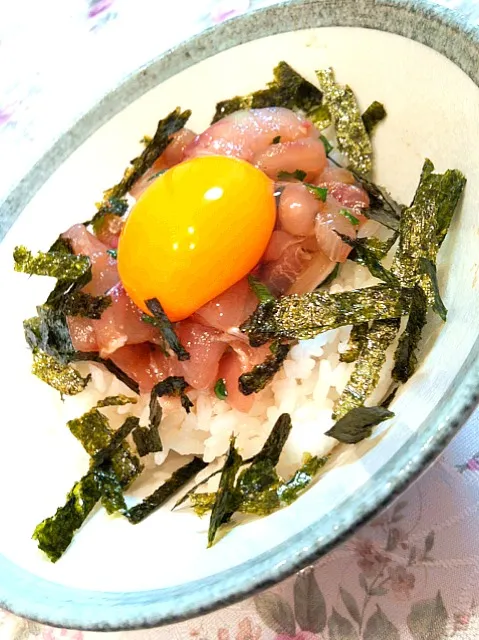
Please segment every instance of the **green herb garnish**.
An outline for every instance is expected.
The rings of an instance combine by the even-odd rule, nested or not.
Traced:
[[[255,365],[251,371],[243,374],[239,378],[239,389],[242,394],[247,395],[258,392],[266,386],[280,369],[289,352],[291,345],[287,344],[277,343],[274,353],[267,357],[265,361],[259,365]]]
[[[359,225],[359,220],[347,209],[342,208],[344,209],[340,209],[339,213],[345,217],[352,225],[357,226]]]
[[[408,313],[411,300],[411,291],[381,284],[375,286],[334,294],[318,291],[301,295],[291,295],[261,304],[241,328],[250,337],[250,343],[256,346],[272,339],[309,339],[324,331],[351,324],[355,325],[374,320],[383,320],[400,317]]]
[[[279,171],[277,175],[277,180],[288,180],[293,179],[298,180],[303,182],[306,177],[307,173],[301,169],[297,169],[293,172],[283,171]]]
[[[332,437],[342,443],[351,444],[355,444],[366,438],[370,437],[373,427],[384,421],[393,418],[395,414],[382,406],[368,407],[360,406],[352,409],[340,418],[332,428],[325,433],[325,435]]]
[[[406,327],[400,338],[394,356],[395,362],[391,377],[396,381],[404,383],[412,376],[416,369],[417,365],[417,360],[416,351],[418,347],[421,336],[422,330],[426,323],[427,301],[423,291],[417,284],[414,290],[409,315]]]
[[[386,111],[383,104],[375,100],[366,110],[363,114],[362,118],[366,132],[370,135],[375,128],[387,115]]]
[[[248,282],[251,289],[261,303],[277,299],[270,291],[267,286],[254,276],[250,274],[248,277]]]
[[[226,385],[226,382],[224,378],[219,378],[221,379],[218,379],[214,387],[214,392],[216,396],[219,400],[226,400],[228,393]]]
[[[158,328],[165,341],[177,356],[178,360],[182,361],[187,360],[191,357],[189,354],[180,342],[175,332],[173,325],[166,315],[159,301],[155,298],[148,300],[144,302],[153,315],[154,316],[143,316],[143,320],[152,324]]]
[[[318,187],[309,183],[304,183],[308,190],[313,195],[319,200],[322,202],[326,202],[327,195],[328,193],[328,188]]]
[[[49,276],[58,279],[72,281],[86,274],[91,269],[91,264],[90,259],[86,256],[70,254],[63,251],[51,252],[44,253],[39,251],[35,257],[25,246],[17,246],[14,250],[14,268],[16,272],[22,272],[32,275]]]
[[[334,406],[333,418],[338,420],[355,408],[361,407],[378,384],[381,370],[386,358],[386,351],[398,333],[400,322],[399,318],[373,321],[369,329],[361,351],[347,385]]]
[[[334,122],[339,151],[346,155],[353,167],[364,174],[370,173],[372,166],[372,149],[370,140],[366,130],[353,92],[349,86],[342,87],[336,83],[333,70],[330,68],[316,72],[320,86],[323,92],[323,100],[331,115]]]
[[[183,466],[173,473],[169,479],[165,482],[149,496],[140,503],[131,508],[126,512],[126,516],[132,524],[137,524],[149,516],[160,507],[172,496],[187,483],[195,477],[195,475],[207,466],[205,462],[199,458],[195,457],[192,461]]]
[[[106,252],[109,256],[116,260],[117,260],[117,249],[107,249]]]
[[[281,61],[274,69],[274,80],[268,84],[268,88],[260,90],[245,96],[237,96],[231,99],[219,102],[216,106],[216,111],[212,121],[213,123],[230,114],[243,109],[271,107],[284,107],[298,111],[302,111],[316,123],[315,116],[316,110],[321,106],[322,95],[320,90],[304,78],[285,62]]]
[[[347,346],[347,349],[338,355],[341,362],[351,363],[357,360],[366,340],[369,327],[369,323],[361,323],[352,327]]]

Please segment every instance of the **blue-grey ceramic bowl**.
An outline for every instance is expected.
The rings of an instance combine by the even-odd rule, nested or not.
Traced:
[[[28,541],[31,531],[20,518],[8,521],[13,534],[0,534],[0,605],[22,616],[62,627],[102,630],[146,628],[192,617],[234,602],[276,583],[331,550],[402,491],[443,449],[472,412],[479,397],[479,343],[476,336],[479,301],[476,280],[479,237],[474,206],[479,198],[479,165],[476,161],[479,114],[479,36],[455,14],[419,1],[393,0],[294,0],[265,8],[216,26],[165,54],[128,78],[66,133],[12,192],[0,210],[0,268],[7,272],[15,234],[41,204],[60,167],[67,172],[109,149],[107,123],[125,128],[125,136],[137,141],[146,128],[156,123],[150,99],[153,95],[162,109],[179,103],[199,111],[197,123],[208,121],[206,111],[217,99],[257,87],[282,57],[314,79],[314,68],[330,64],[357,90],[361,103],[383,98],[390,115],[375,137],[378,178],[405,201],[412,195],[424,156],[430,155],[439,169],[456,166],[469,176],[463,207],[440,254],[439,274],[450,316],[444,328],[431,319],[429,337],[422,346],[421,368],[394,403],[397,419],[369,443],[339,453],[319,482],[285,512],[236,529],[210,551],[198,552],[197,561],[184,566],[185,541],[166,545],[159,531],[152,530],[159,540],[157,557],[139,566],[133,552],[127,555],[127,568],[117,585],[108,581],[106,561],[118,538],[105,536],[94,567],[90,565],[92,549],[84,536],[58,565],[48,566],[28,547],[16,546],[16,539]],[[52,216],[52,229],[58,233],[66,226]],[[103,530],[100,525],[89,529],[101,539]],[[80,174],[88,192],[90,173]],[[0,487],[0,499],[5,506],[7,489]],[[30,499],[29,510],[35,511],[37,499]],[[112,177],[105,174],[100,181],[104,186]],[[30,233],[42,232],[32,224]],[[2,438],[9,437],[4,424]]]

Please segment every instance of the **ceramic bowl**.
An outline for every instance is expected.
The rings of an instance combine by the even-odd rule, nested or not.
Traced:
[[[3,515],[0,530],[0,605],[22,616],[64,627],[102,630],[150,627],[194,616],[238,600],[276,582],[329,551],[390,501],[437,456],[475,407],[479,390],[478,328],[479,166],[476,143],[479,138],[479,35],[450,12],[421,3],[396,0],[299,0],[272,6],[222,24],[175,48],[127,79],[66,133],[13,191],[0,210],[0,268],[3,294],[12,302],[0,320],[5,341],[1,377],[3,405],[0,462],[0,501]],[[21,320],[31,314],[44,284],[21,281],[12,273],[11,252],[15,243],[47,247],[51,236],[85,218],[104,188],[114,183],[138,148],[138,139],[153,129],[159,117],[178,105],[193,108],[191,127],[199,131],[209,123],[216,100],[257,89],[270,79],[272,67],[283,58],[313,81],[315,69],[334,66],[338,80],[352,85],[363,108],[376,98],[387,106],[388,117],[375,136],[376,179],[405,203],[411,200],[424,158],[430,156],[439,171],[456,166],[469,178],[464,201],[441,252],[438,272],[449,316],[444,326],[432,318],[421,351],[421,367],[394,402],[396,418],[362,444],[339,452],[318,482],[292,506],[271,516],[234,529],[209,551],[205,547],[205,523],[186,513],[172,514],[166,507],[136,528],[98,512],[81,531],[66,555],[54,566],[45,561],[30,538],[34,525],[63,502],[66,491],[85,469],[86,458],[52,410],[57,397],[44,385],[36,387],[29,374],[29,355],[23,344]]]

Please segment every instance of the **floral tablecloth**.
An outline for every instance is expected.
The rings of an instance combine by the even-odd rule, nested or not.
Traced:
[[[365,527],[353,538],[308,569],[250,600],[185,623],[147,631],[102,634],[55,629],[21,619],[0,609],[0,640],[58,639],[91,640],[101,635],[106,640],[178,640],[436,640],[450,637],[474,640],[479,638],[479,416],[477,411],[433,467],[382,515]],[[133,70],[165,49],[215,23],[258,6],[273,4],[272,0],[70,0],[4,0],[0,5],[0,128],[1,169],[0,201],[56,137],[122,77],[126,70]],[[442,4],[458,10],[473,22],[479,22],[479,0],[440,0]]]

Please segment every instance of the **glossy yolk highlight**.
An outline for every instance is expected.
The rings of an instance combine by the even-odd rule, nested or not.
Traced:
[[[275,224],[276,212],[272,181],[259,170],[244,161],[224,156],[206,156],[189,160],[174,167],[158,178],[141,196],[129,215],[120,238],[118,248],[118,267],[121,280],[126,290],[138,307],[148,312],[145,301],[157,297],[171,321],[177,321],[185,318],[238,281],[254,268],[265,251]]]

